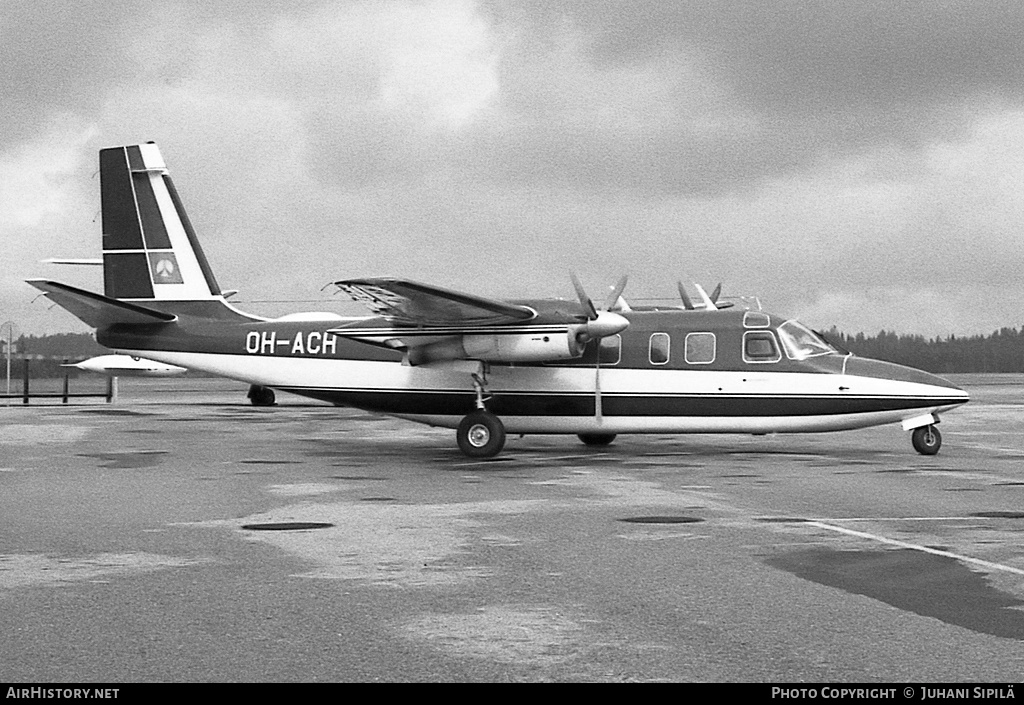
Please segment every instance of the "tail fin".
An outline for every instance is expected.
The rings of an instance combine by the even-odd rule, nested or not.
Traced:
[[[172,182],[157,145],[147,144],[109,148],[100,151],[100,170],[102,215],[104,288],[106,296],[114,299],[144,301],[197,301],[222,299],[222,294]]]

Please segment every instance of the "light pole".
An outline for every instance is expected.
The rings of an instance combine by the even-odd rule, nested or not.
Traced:
[[[6,393],[7,405],[11,406],[11,365],[12,343],[15,330],[15,325],[13,321],[7,321],[0,325],[0,335],[6,326],[7,332],[6,361]]]

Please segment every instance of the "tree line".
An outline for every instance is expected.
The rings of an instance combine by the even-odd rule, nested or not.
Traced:
[[[31,377],[36,378],[59,378],[67,374],[72,377],[79,377],[80,371],[74,368],[61,368],[62,361],[77,362],[97,355],[110,354],[110,350],[98,344],[91,333],[64,333],[40,336],[22,335],[13,339],[12,364],[12,377],[20,378],[23,373],[23,364],[21,360],[26,356],[31,358]],[[0,342],[0,365],[6,365],[6,351],[7,341],[5,337]]]
[[[834,327],[824,332],[824,337],[836,346],[860,356],[888,361],[936,373],[1024,373],[1024,328],[1002,328],[989,335],[955,336],[929,338],[919,335],[900,334],[883,330],[872,336],[861,333],[849,336]]]

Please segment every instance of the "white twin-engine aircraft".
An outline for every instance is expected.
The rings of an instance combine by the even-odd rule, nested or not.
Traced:
[[[922,454],[936,454],[942,441],[935,427],[940,414],[968,401],[968,395],[950,382],[922,371],[842,353],[798,321],[727,303],[697,287],[700,300],[695,303],[680,285],[681,306],[629,307],[622,298],[623,278],[601,308],[596,307],[574,277],[578,300],[499,301],[397,279],[353,279],[335,282],[339,290],[368,306],[375,315],[356,319],[321,313],[304,313],[269,319],[243,313],[227,302],[204,255],[155,143],[100,150],[104,296],[45,279],[28,282],[96,330],[98,342],[121,353],[248,382],[253,404],[274,404],[273,389],[456,430],[459,448],[470,457],[492,457],[502,450],[506,434],[576,434],[587,445],[606,446],[620,433],[765,433],[835,431],[897,422],[912,433],[913,446]]]

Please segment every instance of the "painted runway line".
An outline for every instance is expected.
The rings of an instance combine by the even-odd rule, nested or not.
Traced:
[[[889,538],[881,535],[858,531],[820,521],[804,521],[803,524],[834,532],[857,537],[885,544],[918,551],[934,555],[952,558],[992,570],[1002,571],[1024,576],[1024,569],[1016,568],[1002,564],[983,560],[964,555]]]

